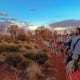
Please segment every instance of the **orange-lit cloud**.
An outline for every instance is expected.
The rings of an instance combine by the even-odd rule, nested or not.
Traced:
[[[29,26],[28,28],[29,30],[33,30],[33,31],[37,29],[39,27],[35,26]]]
[[[54,29],[54,30],[59,31],[66,30],[66,28],[62,27],[57,27],[55,28]]]

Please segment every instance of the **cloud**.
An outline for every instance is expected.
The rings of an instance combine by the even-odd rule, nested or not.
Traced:
[[[0,16],[8,16],[8,14],[4,12],[0,12]]]
[[[61,16],[56,16],[56,18],[61,18]]]
[[[46,7],[40,7],[38,8],[32,8],[28,10],[31,12],[35,12],[39,10],[41,11],[42,10],[48,10],[50,8]]]
[[[32,8],[28,10],[31,12],[36,12],[38,10],[34,8]]]
[[[37,26],[28,26],[27,28],[28,30],[32,30],[33,31],[37,29]]]
[[[0,18],[0,20],[7,20],[16,21],[18,19],[14,18],[9,18],[11,19],[7,18]]]
[[[6,18],[0,18],[0,20],[9,20]]]
[[[3,27],[8,27],[13,23],[10,21],[6,21],[8,20],[4,21],[0,23],[0,27],[5,28]]]
[[[18,19],[16,18],[12,18],[8,20],[16,21]]]

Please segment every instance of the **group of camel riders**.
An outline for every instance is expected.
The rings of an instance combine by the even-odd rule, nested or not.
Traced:
[[[52,35],[52,41],[51,39],[50,44],[52,52],[53,53],[58,56],[60,55],[60,52],[62,54],[66,65],[66,80],[80,80],[80,28],[77,27],[74,32],[73,32],[70,34],[66,34],[66,35],[64,38],[61,34],[57,36],[56,34]]]

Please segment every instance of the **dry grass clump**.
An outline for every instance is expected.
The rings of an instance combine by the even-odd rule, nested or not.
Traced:
[[[44,67],[47,68],[53,66],[53,65],[49,59],[44,63]]]
[[[44,76],[41,68],[44,67],[46,68],[47,67],[50,65],[49,61],[49,57],[46,52],[45,50],[45,52],[38,48],[38,46],[34,43],[28,43],[26,40],[25,42],[19,41],[13,41],[9,43],[10,42],[4,41],[2,42],[1,42],[0,46],[0,50],[1,54],[0,57],[0,61],[2,61],[8,65],[8,69],[9,71],[13,71],[20,75],[20,74],[24,74],[25,73],[27,78],[29,79],[27,80],[39,80],[39,78]],[[7,78],[4,80],[8,79],[6,80],[10,80],[11,79]],[[12,78],[11,80],[13,80]],[[16,80],[15,78],[14,80]],[[1,78],[1,75],[0,77]],[[2,79],[3,80],[3,77]]]
[[[26,58],[32,60],[36,62],[40,65],[43,65],[49,58],[47,54],[42,51],[41,51],[37,53],[32,52],[30,53],[25,53],[24,56]]]
[[[0,52],[17,52],[18,50],[19,49],[17,45],[13,44],[3,43],[5,44],[0,44]]]
[[[42,74],[42,72],[39,65],[37,63],[33,62],[29,65],[29,66],[26,71],[28,79],[29,80],[38,80],[38,76],[41,76]]]
[[[28,52],[30,53],[25,53],[24,56],[26,59],[34,60],[35,58],[35,53],[33,52]]]
[[[38,52],[40,53],[36,54],[35,61],[36,59],[36,63],[37,62],[41,65],[43,65],[49,58],[47,54],[42,52]]]
[[[21,63],[17,65],[17,69],[20,70],[24,71],[28,68],[32,61],[27,59],[21,62]]]
[[[6,57],[6,55],[2,53],[0,53],[0,61],[4,62],[4,61]]]
[[[20,63],[22,60],[20,56],[16,55],[17,56],[9,56],[5,58],[5,62],[11,66],[16,67],[18,63]]]
[[[25,45],[23,46],[27,49],[31,49],[33,48],[29,45]]]
[[[34,45],[34,48],[36,49],[40,48],[36,45]]]
[[[22,46],[21,45],[18,51],[21,52],[26,52],[26,48]]]

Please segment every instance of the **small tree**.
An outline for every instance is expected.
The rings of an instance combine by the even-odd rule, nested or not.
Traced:
[[[17,37],[18,39],[24,41],[25,39],[26,41],[28,36],[26,36],[25,30],[22,28],[20,28],[18,32]]]
[[[12,24],[9,29],[9,31],[11,35],[12,39],[17,36],[18,26],[19,25],[13,24]]]
[[[66,29],[65,31],[64,29],[64,35],[68,34],[67,33]]]

